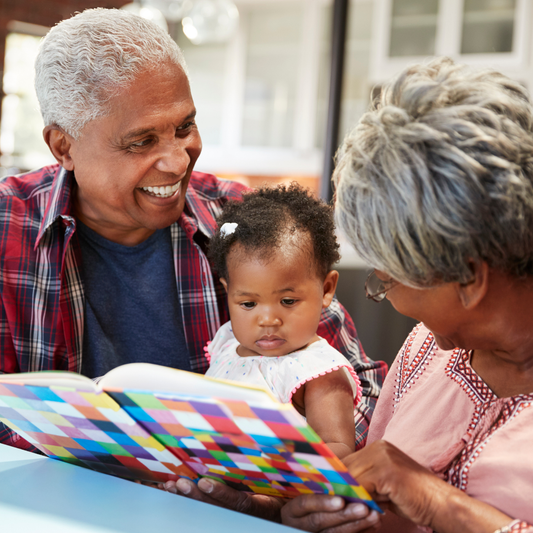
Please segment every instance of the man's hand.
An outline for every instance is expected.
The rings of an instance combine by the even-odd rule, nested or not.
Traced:
[[[164,484],[164,489],[175,494],[182,495],[187,497],[272,521],[281,522],[285,525],[311,532],[338,533],[354,533],[360,531],[367,530],[379,523],[379,514],[374,511],[370,512],[367,506],[357,503],[347,503],[341,498],[337,496],[311,495],[303,495],[289,501],[269,496],[250,494],[235,490],[224,484],[205,478],[201,479],[197,485],[190,481],[182,478],[175,482],[169,481]]]
[[[330,533],[354,533],[362,531],[374,531],[380,520],[380,515],[375,511],[370,509],[362,503],[348,503],[342,498],[338,496],[312,495],[302,495],[288,502],[281,510],[282,522],[285,525],[311,532]]]
[[[206,478],[201,479],[197,485],[188,479],[182,478],[175,482],[169,481],[164,484],[164,489],[175,494],[182,495],[200,501],[223,507],[243,513],[272,521],[279,522],[281,521],[280,511],[286,501],[282,499],[270,496],[255,494],[250,494],[236,490],[222,483]]]

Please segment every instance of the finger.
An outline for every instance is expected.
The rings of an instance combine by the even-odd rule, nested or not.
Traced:
[[[202,478],[198,484],[198,488],[217,505],[247,514],[273,521],[280,522],[281,518],[280,511],[286,500],[276,497],[258,494],[252,494],[236,490],[220,482],[206,478]]]
[[[199,489],[195,483],[188,479],[184,478],[180,478],[175,482],[165,482],[165,490],[181,496],[211,504],[218,505],[218,503]]]
[[[368,516],[362,519],[349,522],[323,530],[319,533],[355,533],[359,532],[370,533],[378,530],[380,525],[381,519],[380,514],[372,510]]]
[[[164,484],[166,490],[172,493],[207,503],[223,507],[269,520],[280,522],[280,510],[283,505],[285,500],[271,496],[244,493],[236,490],[222,483],[206,478],[201,479],[197,485],[185,478],[181,478],[176,482],[169,481]]]
[[[297,497],[289,502],[285,507],[287,512],[290,512],[291,516],[298,517],[302,517],[311,513],[324,511],[327,512],[332,512],[339,511],[344,508],[346,503],[344,499],[338,496],[314,495],[307,495]]]
[[[363,524],[354,531],[361,530],[375,524],[379,517],[371,515],[369,508],[361,503],[352,503],[346,504],[342,498],[336,497],[314,496],[305,496],[296,499],[285,506],[282,510],[282,522],[286,525],[312,532],[333,531],[352,531],[359,523]],[[343,507],[339,508],[339,499]]]
[[[251,498],[247,493],[236,490],[220,482],[207,478],[202,478],[198,483],[197,487],[205,496],[213,500],[217,505],[221,506],[245,513],[249,513],[251,506]]]
[[[175,482],[171,481],[168,481],[164,483],[163,482],[159,483],[158,488],[170,492],[174,492],[175,490]],[[172,490],[172,486],[174,485],[174,490]],[[168,484],[168,488],[167,486]]]
[[[247,512],[250,506],[249,497],[247,494],[238,491],[224,484],[207,478],[201,478],[197,484],[185,478],[180,478],[174,483],[168,481],[165,485],[166,490],[192,499],[242,512]]]
[[[367,450],[364,448],[343,458],[343,462],[353,476],[358,476],[356,479],[373,468],[375,451],[370,444]]]
[[[179,492],[178,488],[177,487],[177,483],[178,482],[169,480],[169,481],[162,483],[162,488],[166,491],[174,494],[178,494]]]

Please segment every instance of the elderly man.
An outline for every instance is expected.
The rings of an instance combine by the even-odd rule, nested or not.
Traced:
[[[2,224],[0,246],[0,373],[68,369],[94,378],[123,363],[145,361],[203,373],[209,366],[202,349],[228,317],[224,290],[205,257],[205,247],[215,228],[214,218],[227,200],[239,198],[244,186],[192,171],[202,149],[184,59],[176,43],[153,23],[121,10],[90,9],[58,24],[45,36],[36,63],[36,88],[45,125],[43,136],[58,164],[19,176],[8,177],[0,183],[0,217]],[[359,344],[353,324],[337,301],[323,315],[319,333],[349,358],[360,375],[365,397],[356,416],[357,443],[364,444],[368,423],[383,377],[384,367],[367,359]],[[0,424],[0,442],[32,449],[28,443]]]

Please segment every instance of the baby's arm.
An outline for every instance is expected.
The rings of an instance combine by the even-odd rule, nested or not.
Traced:
[[[354,397],[351,384],[343,369],[324,374],[304,384],[303,398],[302,398],[307,421],[310,425],[336,455],[341,458],[355,451]]]

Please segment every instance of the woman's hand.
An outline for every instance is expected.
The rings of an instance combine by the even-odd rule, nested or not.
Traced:
[[[430,526],[439,508],[445,501],[448,494],[455,489],[413,460],[393,445],[385,441],[378,441],[345,458],[344,462],[355,479],[362,484],[379,504],[389,502],[387,507],[397,514],[419,525]]]
[[[197,485],[188,479],[182,478],[175,482],[169,481],[164,484],[164,489],[170,492],[200,501],[223,507],[231,510],[277,522],[281,522],[280,511],[286,500],[270,496],[255,494],[250,494],[236,490],[222,483],[206,478],[200,479]]]
[[[378,504],[419,525],[428,526],[440,533],[493,531],[509,523],[513,519],[491,506],[471,497],[445,482],[413,460],[393,445],[385,441],[378,441],[343,459],[350,472],[369,492]]]
[[[312,495],[302,495],[288,502],[281,510],[282,522],[285,525],[311,532],[332,533],[353,533],[361,531],[371,531],[380,523],[380,516],[376,511],[372,511],[365,505],[361,503],[348,503],[342,498],[338,496]]]

